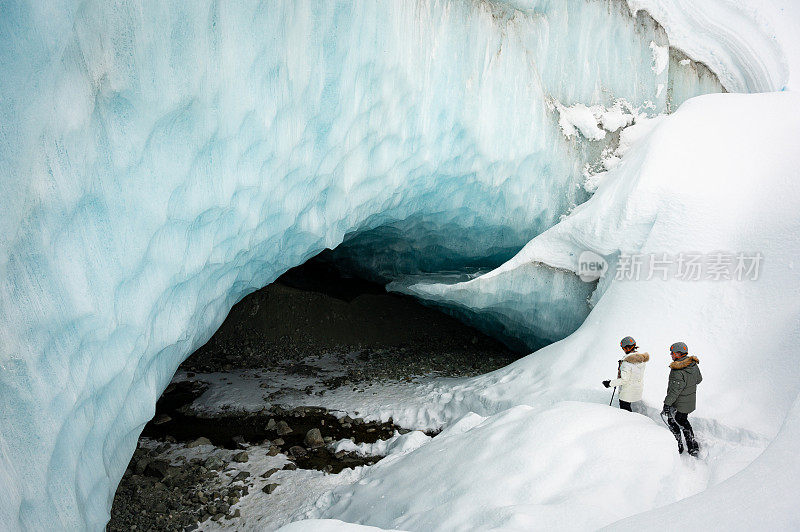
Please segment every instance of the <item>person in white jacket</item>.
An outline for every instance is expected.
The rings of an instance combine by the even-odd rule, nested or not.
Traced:
[[[618,374],[616,379],[602,381],[605,388],[614,387],[620,387],[619,400],[620,408],[632,412],[631,403],[640,401],[642,399],[643,387],[643,379],[646,362],[649,361],[649,354],[645,352],[641,353],[637,353],[638,347],[634,339],[628,335],[621,340],[620,345],[626,355],[618,364]]]

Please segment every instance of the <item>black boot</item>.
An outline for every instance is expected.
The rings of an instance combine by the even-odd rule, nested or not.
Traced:
[[[688,420],[688,414],[684,414],[678,413],[675,418],[675,420],[681,431],[686,441],[686,445],[688,449],[688,453],[695,458],[699,453],[699,445],[694,435],[692,427]]]
[[[677,444],[678,442],[678,450],[679,454],[683,454],[684,450],[684,446],[682,440],[678,439]],[[690,452],[691,454],[691,451]]]
[[[694,457],[698,456],[699,452],[699,445],[694,437],[693,432],[689,431],[688,433],[684,432],[684,435],[686,439],[689,454]]]

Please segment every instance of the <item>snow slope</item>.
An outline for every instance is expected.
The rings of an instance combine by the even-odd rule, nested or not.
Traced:
[[[776,530],[797,530],[800,525],[800,513],[797,508],[797,480],[800,476],[800,462],[796,458],[796,451],[800,436],[800,398],[788,414],[780,433],[765,451],[746,469],[713,489],[674,505],[641,514],[614,524],[612,528],[616,530],[662,530],[668,527],[692,527],[700,529],[715,529],[735,531],[747,531],[767,529]]]
[[[354,487],[340,487],[321,501],[314,515],[391,528],[425,530],[463,528],[560,529],[601,527],[645,510],[652,510],[619,525],[632,529],[661,528],[679,512],[683,524],[741,528],[754,523],[765,529],[794,528],[800,523],[800,511],[793,503],[800,495],[795,479],[800,368],[795,357],[800,340],[800,272],[794,263],[800,255],[800,188],[800,153],[794,148],[800,132],[800,93],[772,93],[755,95],[709,95],[690,100],[638,142],[601,184],[596,194],[564,220],[529,243],[513,260],[483,277],[495,278],[492,288],[518,282],[517,275],[528,276],[531,261],[576,272],[578,255],[588,249],[611,260],[619,254],[736,251],[762,252],[764,261],[757,280],[683,280],[675,277],[601,282],[596,305],[583,325],[568,338],[496,372],[430,395],[429,400],[453,419],[471,420],[466,430],[453,430],[392,462],[380,463]],[[704,450],[701,460],[676,455],[674,441],[658,417],[666,386],[669,344],[682,339],[699,359],[705,379],[698,391],[698,408],[691,418]],[[630,333],[652,357],[646,372],[643,416],[603,407],[610,394],[599,383],[615,372],[619,338]],[[485,290],[479,278],[456,286],[461,290]]]

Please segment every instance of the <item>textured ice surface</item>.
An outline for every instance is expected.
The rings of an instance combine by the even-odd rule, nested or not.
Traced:
[[[590,311],[589,301],[597,283],[584,283],[572,271],[556,269],[540,264],[529,263],[521,266],[512,278],[505,278],[487,274],[466,283],[453,284],[422,282],[416,282],[414,277],[388,284],[387,289],[414,295],[472,324],[485,332],[501,339],[513,348],[537,349],[567,336],[578,328]]]
[[[234,302],[320,250],[379,228],[400,235],[376,252],[377,239],[358,257],[371,271],[409,270],[503,259],[587,196],[581,188],[583,165],[598,159],[614,138],[595,141],[561,135],[555,103],[611,106],[618,97],[652,114],[668,109],[670,69],[655,71],[651,44],[667,45],[665,33],[643,12],[632,19],[623,3],[602,1],[522,2],[523,12],[491,2],[368,2],[173,3],[3,2],[0,20],[0,332],[0,475],[5,491],[0,503],[0,524],[8,528],[101,528],[107,519],[111,498],[141,429],[179,362],[213,332]],[[709,88],[683,79],[674,101]]]

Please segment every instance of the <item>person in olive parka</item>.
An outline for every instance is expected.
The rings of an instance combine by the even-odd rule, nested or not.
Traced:
[[[695,439],[692,427],[688,420],[688,415],[695,410],[697,385],[702,381],[702,376],[698,366],[699,362],[697,357],[688,355],[688,350],[685,342],[675,342],[670,348],[672,360],[667,392],[662,413],[666,418],[668,426],[677,440],[679,453],[683,453],[684,447],[681,438],[681,432],[685,439],[687,448],[690,455],[697,456],[699,449],[699,445]]]

